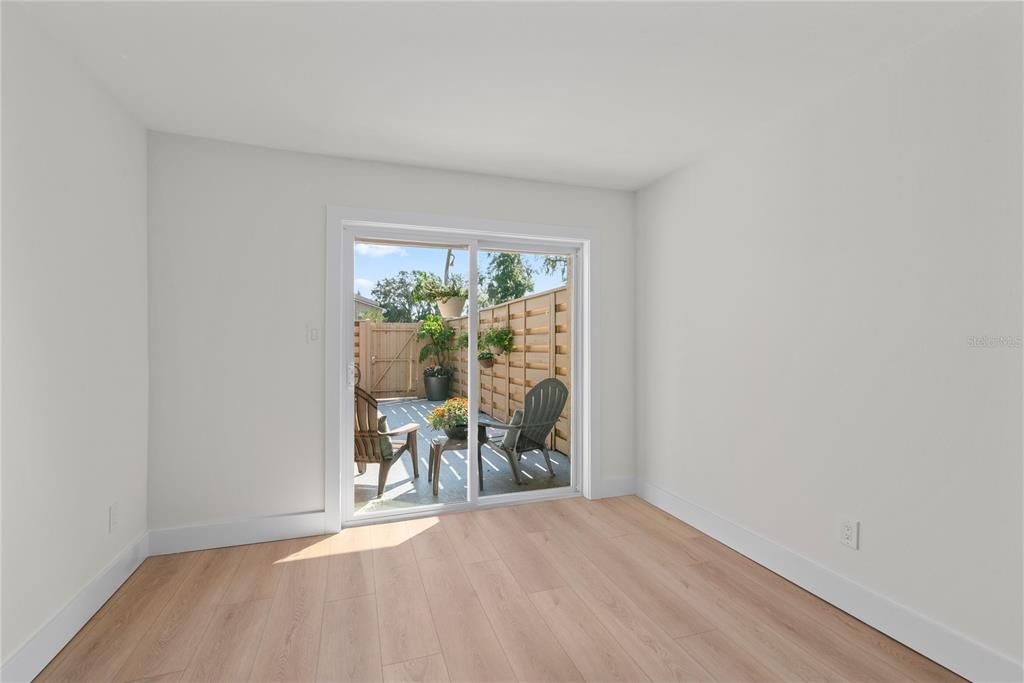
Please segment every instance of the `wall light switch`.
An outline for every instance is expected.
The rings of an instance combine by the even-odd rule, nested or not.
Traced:
[[[306,343],[315,343],[319,341],[320,337],[320,328],[311,323],[308,323],[306,329]]]

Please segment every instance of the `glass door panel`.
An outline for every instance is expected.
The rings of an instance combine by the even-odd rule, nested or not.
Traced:
[[[346,465],[354,468],[354,513],[411,511],[425,505],[464,503],[468,500],[467,442],[457,423],[465,420],[468,373],[458,347],[467,323],[469,252],[467,248],[404,242],[366,241],[356,239],[353,250],[355,293],[354,353],[352,360],[355,370],[355,462]]]
[[[480,452],[481,487],[478,495],[487,496],[572,486],[571,402],[572,334],[572,256],[531,252],[479,251],[477,264],[479,273],[478,352],[473,362],[478,363],[480,421],[486,428],[487,440]],[[470,360],[464,351],[459,363],[468,365]]]

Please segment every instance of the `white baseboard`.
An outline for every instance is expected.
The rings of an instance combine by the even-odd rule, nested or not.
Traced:
[[[638,488],[639,496],[794,583],[931,659],[976,683],[1024,681],[1024,672],[1021,665],[903,606],[893,602],[763,537],[733,523],[701,507],[643,481]]]
[[[207,525],[149,530],[149,551],[151,555],[158,555],[205,549],[265,542],[284,539],[319,535],[325,533],[326,514],[322,511],[275,516]]]
[[[77,594],[71,601],[8,659],[0,670],[0,681],[7,683],[20,683],[32,680],[71,639],[128,578],[149,554],[148,545],[148,534],[143,534],[119,553],[109,565]]]
[[[92,581],[66,606],[8,659],[0,669],[0,680],[4,683],[19,683],[32,680],[71,639],[148,556],[325,534],[326,513],[320,511],[190,527],[150,530],[122,551],[101,574]]]
[[[622,477],[624,478],[603,479],[596,484],[593,488],[592,495],[593,499],[629,495],[636,493],[636,480],[632,477]]]

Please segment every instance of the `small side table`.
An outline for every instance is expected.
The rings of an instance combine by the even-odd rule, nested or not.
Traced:
[[[431,439],[428,467],[428,481],[432,482],[432,495],[439,496],[439,484],[441,456],[444,451],[451,451],[464,450],[468,448],[468,439],[451,439],[444,435]],[[483,491],[482,446],[489,440],[485,424],[478,424],[478,462],[479,490]]]

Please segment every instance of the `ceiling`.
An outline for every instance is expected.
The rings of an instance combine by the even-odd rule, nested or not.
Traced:
[[[292,150],[619,189],[635,189],[691,161],[716,142],[785,112],[979,10],[978,3],[500,3],[37,3],[17,6],[149,129]]]

